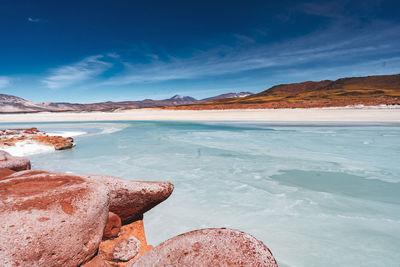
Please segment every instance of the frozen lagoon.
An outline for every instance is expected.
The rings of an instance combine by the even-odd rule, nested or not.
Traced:
[[[121,122],[97,123],[61,123],[1,124],[2,128],[35,126],[42,130],[62,132],[67,131],[88,133],[74,137],[77,145],[73,150],[38,154],[29,156],[35,169],[43,169],[81,174],[91,173],[113,175],[129,179],[171,181],[175,186],[174,192],[168,200],[145,214],[145,224],[149,243],[155,245],[170,237],[194,229],[209,227],[229,227],[246,231],[260,239],[271,249],[280,266],[398,266],[400,259],[400,123],[331,123],[205,122],[201,123],[179,122]]]

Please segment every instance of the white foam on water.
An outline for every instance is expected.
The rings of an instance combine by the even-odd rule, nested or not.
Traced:
[[[0,149],[5,151],[9,153],[14,156],[26,156],[36,154],[53,152],[56,149],[52,146],[44,145],[36,142],[30,141],[23,141],[19,142],[16,142],[14,146],[1,146]]]
[[[96,128],[101,131],[89,134],[92,136],[99,135],[105,135],[112,134],[123,130],[127,127],[116,127],[110,126],[112,127],[102,127]]]
[[[125,128],[120,127],[122,128],[116,127],[110,127],[108,128],[103,128],[101,132],[98,134],[110,134],[121,131]]]
[[[53,132],[46,132],[47,135],[52,136],[71,137],[73,137],[87,134],[87,132],[81,131],[55,131]]]

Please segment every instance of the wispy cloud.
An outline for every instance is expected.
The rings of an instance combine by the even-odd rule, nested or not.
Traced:
[[[27,20],[32,23],[46,23],[47,21],[46,19],[38,18],[36,18],[28,17]]]
[[[101,74],[111,67],[112,67],[112,63],[104,61],[104,56],[102,55],[93,56],[87,57],[82,60],[78,62],[73,64],[60,67],[52,70],[48,76],[41,81],[49,88],[52,89],[57,89],[67,87],[73,85],[92,79]]]
[[[368,22],[369,18],[374,18],[373,14],[379,10],[382,0],[364,0],[360,1],[340,0],[334,1],[312,1],[304,3],[300,3],[297,7],[298,9],[307,14],[312,15],[323,17],[330,19],[335,23],[340,24],[348,24],[348,26],[355,25],[359,25]]]
[[[10,85],[11,79],[9,77],[5,76],[0,76],[0,89],[3,88],[5,88]]]
[[[346,17],[343,14],[343,9],[346,1],[333,1],[331,2],[325,2],[327,3],[319,2],[315,2],[303,3],[299,5],[300,9],[304,12],[308,14],[325,17],[337,19],[342,19]]]
[[[234,37],[239,41],[243,43],[255,43],[255,40],[252,38],[248,36],[240,34],[234,34]]]
[[[219,46],[212,49],[198,52],[189,57],[178,57],[170,56],[165,60],[161,60],[156,56],[151,63],[141,64],[131,62],[125,63],[126,68],[124,72],[118,74],[103,83],[107,85],[123,85],[137,83],[157,82],[181,79],[192,79],[242,73],[248,71],[264,69],[272,69],[282,67],[292,67],[312,64],[326,66],[337,64],[346,65],[351,65],[370,60],[390,58],[395,54],[400,52],[400,48],[396,44],[400,42],[399,32],[400,26],[386,25],[377,23],[362,30],[349,30],[344,33],[343,28],[334,25],[328,29],[322,30],[297,39],[293,39],[285,43],[260,45],[260,44],[249,43],[245,46]]]
[[[329,22],[315,31],[297,38],[292,38],[286,41],[272,42],[262,42],[258,38],[265,40],[266,34],[249,35],[231,34],[230,42],[215,41],[213,46],[211,41],[207,42],[208,47],[198,50],[193,49],[191,55],[180,53],[176,54],[158,53],[146,46],[142,47],[136,47],[134,53],[125,53],[121,51],[88,57],[79,62],[51,70],[49,75],[41,80],[47,87],[53,89],[62,88],[74,85],[84,85],[92,88],[99,87],[111,88],[115,86],[122,86],[163,82],[177,80],[191,80],[208,81],[219,78],[224,79],[246,77],[250,80],[258,79],[257,84],[267,84],[270,77],[298,77],[299,81],[307,79],[318,79],[315,77],[333,78],[338,76],[389,73],[400,69],[400,62],[395,55],[400,55],[400,34],[400,25],[386,21],[380,20],[372,21],[354,26],[353,22],[360,19],[357,17],[348,19],[342,6],[334,3],[323,5],[310,3],[301,5],[303,14],[322,16],[328,18]],[[101,74],[112,68],[105,75]],[[344,0],[340,3],[350,2]],[[284,75],[278,74],[280,70]],[[373,3],[377,1],[369,0]]]

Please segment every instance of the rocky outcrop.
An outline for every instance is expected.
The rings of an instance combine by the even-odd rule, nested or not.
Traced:
[[[73,138],[69,137],[55,136],[48,136],[45,132],[41,131],[36,128],[31,128],[27,129],[12,129],[0,130],[0,147],[14,146],[16,143],[21,142],[37,143],[45,145],[54,147],[55,150],[61,150],[71,148],[74,146],[74,142]]]
[[[125,181],[116,177],[91,175],[87,176],[79,176],[38,170],[15,172],[5,170],[5,176],[0,179],[0,266],[77,266],[90,261],[90,264],[101,262],[110,266],[124,266],[151,248],[146,242],[142,220],[137,220],[129,224],[121,226],[121,219],[118,214],[122,215],[126,222],[130,222],[134,218],[142,218],[145,212],[167,198],[173,190],[172,184],[165,182],[147,182]],[[112,208],[116,213],[108,211]]]
[[[9,176],[0,182],[0,266],[76,266],[87,261],[93,257],[102,239],[103,231],[107,221],[109,200],[109,192],[107,187],[103,185],[78,176],[42,171],[22,171]]]
[[[34,136],[30,137],[30,140],[39,143],[54,147],[56,151],[57,150],[62,150],[72,148],[74,145],[74,141],[72,137],[51,136],[45,135],[36,135],[38,136]]]
[[[149,210],[166,199],[170,196],[174,188],[172,184],[168,182],[158,182],[136,181],[130,181],[111,176],[93,175],[87,175],[86,178],[94,180],[107,186],[110,191],[110,211],[118,215],[121,219],[123,224],[126,224],[141,218],[142,214]]]
[[[9,169],[15,171],[19,171],[28,170],[32,167],[31,166],[30,160],[24,157],[15,157],[9,154],[8,152],[0,150],[0,168],[4,168]]]
[[[260,241],[248,234],[239,231],[224,228],[199,230],[179,235],[164,242],[154,248],[147,244],[143,222],[143,213],[169,197],[173,190],[173,184],[166,182],[151,182],[127,181],[113,176],[89,175],[82,176],[37,170],[14,172],[7,169],[0,169],[0,266],[73,266],[96,267],[155,266],[262,266],[277,267],[276,261],[267,247]]]
[[[277,267],[277,263],[269,249],[260,241],[250,235],[240,231],[222,228],[220,229],[206,229],[193,231],[177,236],[166,241],[151,250],[135,261],[128,265],[129,267],[142,266],[250,266],[254,266]]]

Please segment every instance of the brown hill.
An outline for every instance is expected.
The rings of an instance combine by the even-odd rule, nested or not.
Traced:
[[[400,74],[395,75],[386,75],[362,77],[342,78],[335,81],[327,80],[316,82],[312,81],[290,84],[285,84],[274,86],[260,93],[241,98],[233,98],[217,100],[193,105],[185,105],[177,107],[167,107],[170,109],[230,109],[253,108],[296,108],[348,106],[349,105],[387,105],[400,104]]]

